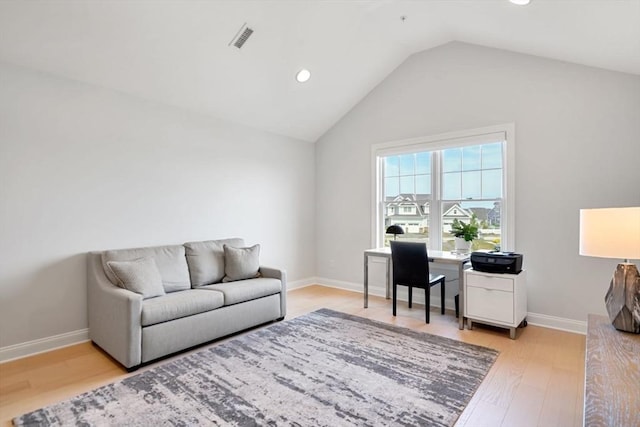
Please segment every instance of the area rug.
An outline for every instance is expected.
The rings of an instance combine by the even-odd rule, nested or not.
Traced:
[[[205,425],[258,426],[382,426],[387,425],[450,426],[454,424],[496,359],[498,351],[326,309],[322,309],[303,316],[271,325],[158,366],[120,381],[14,419],[15,425],[178,426]]]

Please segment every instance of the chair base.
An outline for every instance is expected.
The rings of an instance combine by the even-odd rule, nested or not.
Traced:
[[[396,295],[397,290],[394,286],[393,294],[392,311],[393,316],[396,316],[397,294]],[[459,295],[457,294],[454,298],[455,312],[456,318],[459,319]],[[412,292],[410,287],[409,289],[409,294],[408,307],[412,309]],[[444,314],[444,301],[442,301],[441,314],[445,315]],[[429,317],[428,312],[426,315],[426,323],[429,323]],[[426,307],[426,310],[428,311],[430,307]]]

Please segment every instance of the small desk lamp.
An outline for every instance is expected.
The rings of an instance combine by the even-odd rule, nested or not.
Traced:
[[[402,227],[398,225],[390,225],[386,230],[386,234],[393,234],[394,236],[394,240],[396,240],[398,234],[404,234],[404,231]]]
[[[640,207],[625,207],[627,208],[580,209],[580,255],[609,258],[617,258],[625,260],[618,264],[605,297],[605,304],[610,318],[614,327],[619,330],[640,334],[640,274],[635,264],[629,262],[629,259],[640,259]]]

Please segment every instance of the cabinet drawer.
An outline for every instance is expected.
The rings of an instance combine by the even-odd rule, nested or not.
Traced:
[[[504,278],[497,275],[489,276],[471,273],[466,274],[466,285],[470,287],[478,287],[488,289],[499,290],[509,292],[513,292],[514,280],[511,278]]]
[[[513,293],[494,289],[488,289],[481,287],[467,287],[466,304],[466,309],[465,316],[472,318],[478,318],[502,323],[513,324],[514,320],[514,310]]]

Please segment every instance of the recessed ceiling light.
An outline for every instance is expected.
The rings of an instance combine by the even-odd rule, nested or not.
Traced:
[[[530,2],[530,0],[508,0],[512,3],[518,5],[528,5]]]
[[[311,75],[310,71],[307,69],[301,69],[296,75],[296,80],[301,83],[307,82],[310,79]]]

